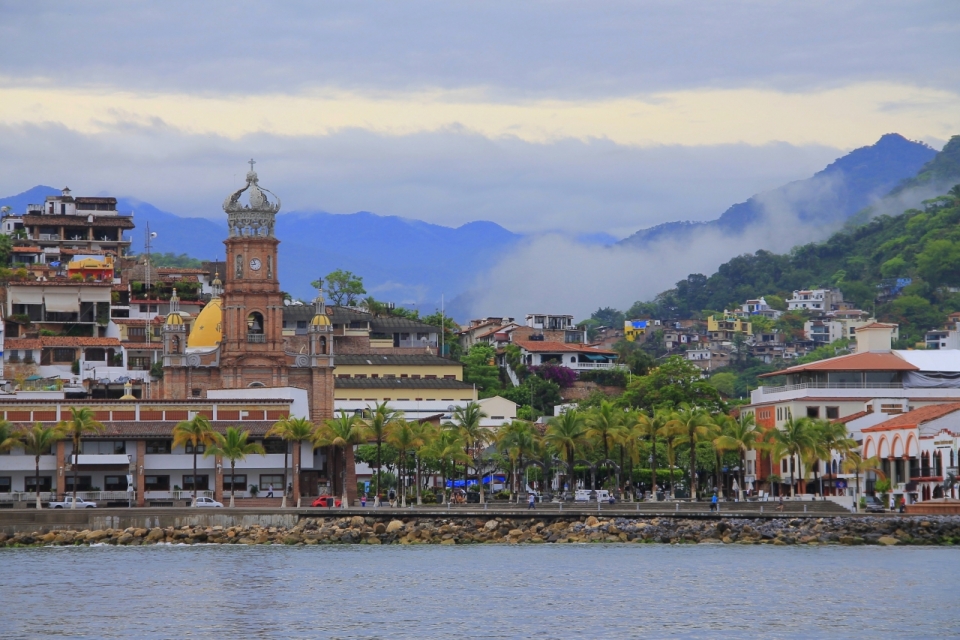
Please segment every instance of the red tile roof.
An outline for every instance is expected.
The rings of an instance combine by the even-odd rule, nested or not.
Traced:
[[[758,377],[771,377],[809,371],[919,371],[918,367],[909,363],[905,360],[892,352],[865,352],[846,355],[828,359],[795,366],[780,371],[764,374]]]
[[[861,411],[849,415],[842,418],[831,420],[831,422],[845,424],[870,414],[872,412],[865,411]]]
[[[605,355],[617,355],[617,352],[613,351],[591,348],[581,344],[572,344],[548,341],[514,340],[513,343],[526,350],[533,353],[548,352],[552,353],[559,352],[582,353]]]
[[[907,412],[874,426],[862,429],[862,432],[876,432],[903,429],[917,428],[922,424],[960,410],[960,403],[947,403],[949,404],[930,405]]]
[[[120,340],[113,338],[56,336],[41,336],[40,338],[34,339],[15,338],[6,340],[5,345],[7,349],[32,349],[54,347],[117,347],[121,346]]]
[[[856,328],[855,331],[857,332],[868,329],[877,328],[896,328],[899,326],[896,324],[883,323],[877,322],[876,322]]]
[[[145,325],[147,321],[146,319],[138,318],[111,318],[112,322],[119,325]],[[164,320],[164,316],[154,316],[150,321],[153,324],[163,324]]]

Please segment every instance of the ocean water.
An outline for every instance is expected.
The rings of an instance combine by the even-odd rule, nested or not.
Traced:
[[[0,550],[0,638],[611,638],[656,637],[870,638],[889,637],[934,638],[959,637],[960,548],[807,547],[596,544],[592,545],[462,546],[161,546],[118,548],[113,546]]]

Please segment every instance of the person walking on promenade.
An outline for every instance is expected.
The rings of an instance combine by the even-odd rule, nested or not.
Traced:
[[[535,496],[532,492],[528,496],[528,509],[535,509]]]
[[[266,497],[269,498],[273,498],[274,496],[274,488],[272,484],[271,483],[268,487],[268,492]]]
[[[366,494],[362,494],[360,498],[361,506],[361,507],[365,507],[366,506],[367,498]]]
[[[718,497],[716,493],[714,493],[711,500],[711,511],[716,512],[718,511]]]
[[[784,502],[782,494],[778,497],[779,507],[778,505],[778,510],[782,512],[784,508]]]

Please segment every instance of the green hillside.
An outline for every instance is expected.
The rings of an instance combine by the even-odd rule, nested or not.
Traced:
[[[946,194],[925,202],[923,210],[911,209],[898,216],[881,216],[862,226],[837,233],[824,242],[799,246],[784,256],[765,251],[739,256],[721,265],[714,275],[691,274],[672,289],[662,293],[651,303],[638,303],[626,313],[627,317],[646,315],[668,319],[698,317],[705,310],[735,309],[746,300],[761,296],[786,298],[796,289],[833,286],[842,289],[845,298],[852,301],[860,308],[874,312],[880,320],[900,323],[902,345],[911,344],[921,339],[926,330],[941,326],[947,314],[960,310],[960,187],[959,183]],[[911,278],[912,282],[900,290],[897,298],[885,303],[880,295],[883,285],[896,287],[897,279]],[[597,312],[608,316],[612,310]]]

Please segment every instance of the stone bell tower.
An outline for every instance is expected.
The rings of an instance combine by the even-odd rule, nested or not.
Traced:
[[[237,388],[255,386],[275,387],[288,385],[282,335],[283,299],[277,275],[278,241],[274,235],[275,217],[281,206],[279,197],[259,185],[257,173],[253,169],[255,162],[251,159],[245,186],[232,194],[224,201],[223,208],[228,216],[229,235],[226,241],[226,269],[222,303],[221,377],[224,388]],[[247,199],[246,205],[240,200],[245,194]],[[277,201],[272,203],[267,193]]]

